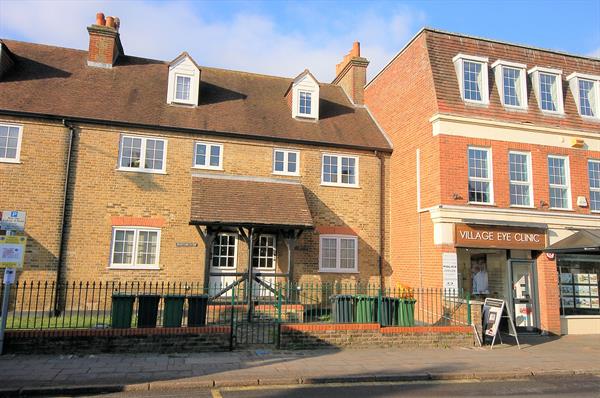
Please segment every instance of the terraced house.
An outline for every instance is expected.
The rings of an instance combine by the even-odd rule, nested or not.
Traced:
[[[368,61],[361,57],[358,42],[340,65],[334,84],[320,83],[307,69],[292,79],[201,66],[186,52],[169,62],[126,56],[119,32],[120,20],[98,14],[96,23],[88,27],[89,51],[85,51],[7,40],[1,41],[0,66],[0,201],[3,210],[25,211],[27,244],[24,267],[18,276],[25,280],[114,280],[183,281],[229,285],[244,272],[258,272],[265,283],[277,280],[310,281],[352,280],[377,282],[391,274],[385,254],[387,171],[391,145],[362,102]]]
[[[390,170],[391,208],[391,261],[394,266],[393,279],[414,287],[464,288],[477,298],[498,297],[507,300],[518,330],[558,333],[600,333],[600,306],[598,300],[600,254],[600,59],[587,57],[427,29],[422,29],[366,87],[365,101],[394,144]]]

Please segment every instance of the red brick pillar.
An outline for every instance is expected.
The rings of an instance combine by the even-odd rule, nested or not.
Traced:
[[[550,260],[543,252],[536,260],[537,265],[538,287],[538,294],[540,313],[540,325],[542,330],[554,334],[560,335],[561,331],[560,312],[560,304],[559,287],[557,265],[555,259]]]

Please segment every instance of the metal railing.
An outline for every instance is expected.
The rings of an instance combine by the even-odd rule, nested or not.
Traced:
[[[205,287],[202,283],[170,282],[71,282],[65,283],[20,281],[11,286],[7,329],[48,329],[132,327],[149,327],[215,325],[231,326],[242,323],[378,323],[383,326],[428,326],[471,325],[469,294],[459,290],[383,288],[374,284],[352,283],[286,283],[270,284],[267,279],[258,278],[252,283],[240,283],[219,296],[226,286],[216,285]]]

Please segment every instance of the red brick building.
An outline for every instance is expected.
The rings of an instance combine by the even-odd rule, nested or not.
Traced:
[[[598,301],[600,196],[600,60],[433,30],[423,29],[366,85],[365,102],[394,144],[391,160],[391,224],[390,243],[393,281],[416,287],[468,288],[477,298],[500,297],[506,300],[520,330],[557,333],[600,333],[600,308]]]

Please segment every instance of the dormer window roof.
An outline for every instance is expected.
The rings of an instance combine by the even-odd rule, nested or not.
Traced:
[[[319,116],[319,84],[315,77],[314,77],[307,69],[294,79],[286,95],[291,95],[291,99],[292,117],[300,119],[309,119],[318,120]]]
[[[506,108],[527,109],[527,95],[526,72],[526,65],[524,64],[501,60],[497,60],[491,66],[494,72],[495,80],[501,102]]]
[[[185,52],[169,63],[169,71],[167,93],[167,104],[198,105],[201,70],[194,60]]]
[[[463,54],[459,53],[453,58],[461,95],[462,99],[467,103],[481,104],[485,105],[489,104],[488,77],[488,57],[483,57]]]
[[[567,77],[571,91],[576,103],[579,114],[583,117],[596,119],[600,120],[600,76],[584,74],[575,72]]]
[[[545,68],[536,66],[528,71],[532,78],[532,82],[539,108],[543,113],[559,115],[563,115],[564,113],[562,90],[562,71],[557,69]]]

